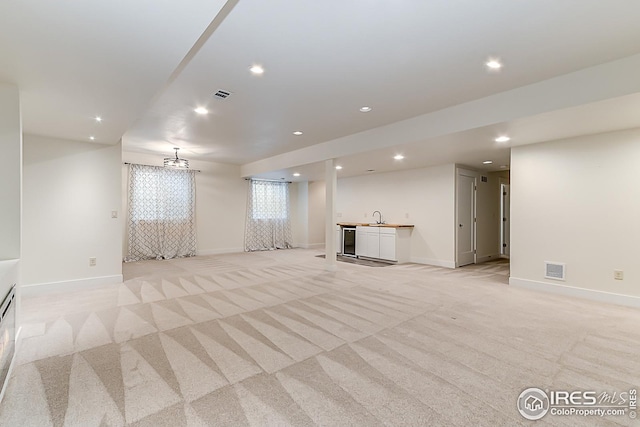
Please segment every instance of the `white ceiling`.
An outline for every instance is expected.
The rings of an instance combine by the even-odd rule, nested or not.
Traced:
[[[147,0],[123,1],[95,1],[6,0],[0,2],[0,82],[17,84],[20,88],[23,130],[28,133],[88,142],[91,135],[95,136],[97,142],[115,144],[135,121],[147,108],[169,79],[171,74],[209,24],[223,4],[224,0],[190,0],[186,2]],[[102,116],[102,124],[95,123],[94,116]]]
[[[336,158],[336,164],[343,167],[338,173],[338,177],[347,177],[373,173],[379,173],[452,163],[456,163],[486,172],[498,171],[510,168],[510,147],[546,141],[632,128],[640,126],[640,93],[531,116],[505,123],[481,127],[466,131],[453,133],[423,141],[383,148]],[[316,162],[308,164],[257,174],[259,178],[291,181],[324,180],[324,162]],[[509,134],[513,139],[506,143],[499,143],[494,141],[495,136]],[[397,153],[406,157],[401,160],[392,159]],[[491,164],[486,165],[482,162],[491,160]],[[293,173],[299,173],[300,177],[294,177]]]
[[[84,141],[94,134],[97,142],[115,143],[122,137],[125,150],[158,154],[159,160],[175,146],[182,148],[181,157],[237,164],[245,164],[383,126],[639,53],[640,2],[631,0],[472,0],[374,1],[254,0],[159,2],[153,0],[58,2],[32,0],[0,2],[0,80],[21,86],[24,131],[30,133]],[[509,146],[496,146],[492,136],[505,130],[518,135],[517,143],[529,143],[598,131],[640,126],[637,98],[611,100],[616,105],[593,105],[518,119],[422,141],[340,157],[344,176],[363,173],[368,169],[382,171],[452,162],[481,166],[481,160],[494,160],[492,167],[508,164]],[[500,73],[488,73],[483,64],[490,57],[499,57],[505,64]],[[234,92],[226,101],[212,99],[212,94],[220,88]],[[256,62],[267,69],[263,76],[252,75],[247,68]],[[192,111],[197,106],[206,106],[211,113],[200,117]],[[401,162],[388,161],[398,151],[407,157]],[[308,166],[302,178],[313,176],[317,166]],[[294,168],[285,168],[263,177],[291,173]],[[366,104],[374,109],[365,115],[357,109]],[[97,114],[105,119],[99,125],[93,119]],[[294,129],[304,131],[302,136],[293,136]]]

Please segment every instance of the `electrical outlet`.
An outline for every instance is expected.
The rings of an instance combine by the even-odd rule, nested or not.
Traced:
[[[367,216],[367,213],[364,213],[364,218],[368,217]]]
[[[614,279],[617,280],[623,280],[624,278],[624,274],[622,270],[614,270]]]
[[[94,257],[90,257],[89,260],[89,266],[92,267],[96,266],[97,264],[97,259]]]
[[[342,217],[342,213],[337,213],[337,217],[340,218]]]
[[[405,213],[405,218],[408,219],[409,217],[409,213]]]
[[[113,210],[112,212],[111,210],[111,218],[117,218],[118,216],[118,212],[117,210]]]

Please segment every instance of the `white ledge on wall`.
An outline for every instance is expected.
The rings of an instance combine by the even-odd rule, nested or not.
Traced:
[[[613,293],[589,289],[549,283],[520,278],[510,277],[509,281],[509,285],[516,287],[532,290],[539,291],[581,298],[606,303],[621,305],[636,308],[640,308],[640,297]]]
[[[18,264],[20,260],[18,259],[7,259],[5,260],[0,260],[0,279],[1,279]],[[5,296],[0,296],[0,298],[4,297]]]

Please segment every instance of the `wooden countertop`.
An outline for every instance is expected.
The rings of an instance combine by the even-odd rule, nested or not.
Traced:
[[[342,226],[346,226],[350,227],[361,226],[377,227],[398,228],[413,228],[414,226],[415,225],[405,224],[376,224],[366,223],[346,222],[341,222],[337,223],[337,225]]]

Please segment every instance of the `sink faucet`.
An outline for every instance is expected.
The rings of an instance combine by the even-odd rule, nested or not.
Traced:
[[[372,215],[372,216],[376,216],[375,215],[376,212],[379,214],[379,220],[375,223],[380,224],[384,223],[382,221],[382,217],[381,212],[376,210],[376,211],[374,211]]]

